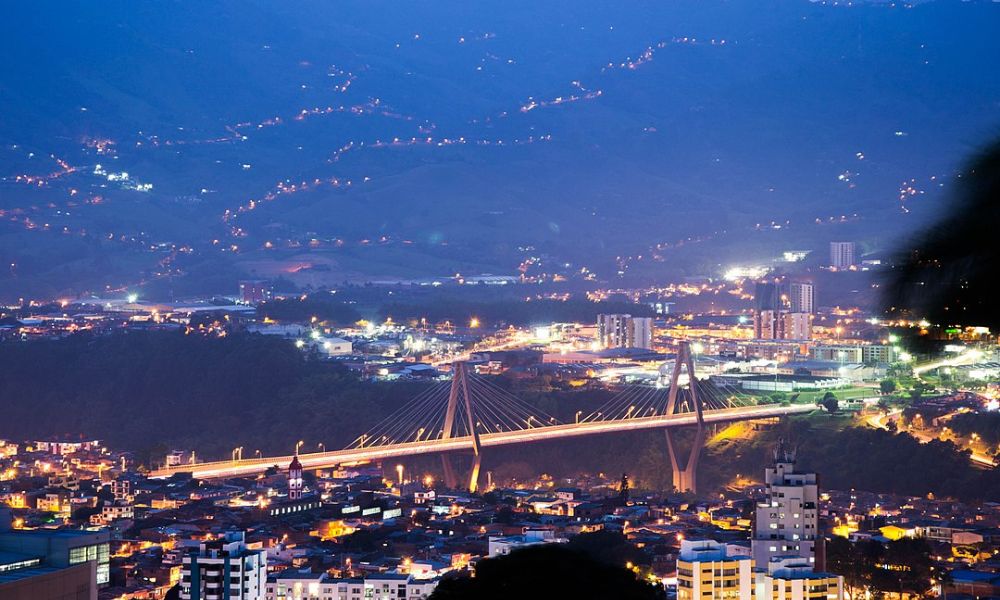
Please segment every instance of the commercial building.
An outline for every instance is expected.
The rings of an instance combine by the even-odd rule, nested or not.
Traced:
[[[753,559],[741,547],[729,546],[710,540],[701,540],[695,541],[683,540],[677,560],[677,600],[752,600],[754,591],[753,578]]]
[[[866,364],[888,364],[898,360],[898,352],[895,346],[884,344],[868,344],[864,345],[816,345],[811,350],[812,359],[823,361],[827,361],[845,364],[861,363]]]
[[[110,536],[107,531],[97,531],[58,529],[43,529],[31,530],[13,529],[10,510],[0,510],[0,598],[13,598],[96,598],[98,587],[108,585],[110,556],[109,542]]]
[[[861,363],[863,359],[862,345],[817,345],[812,348],[811,353],[813,360],[826,361],[844,364],[849,363]]]
[[[266,553],[262,550],[251,550],[246,546],[243,532],[228,532],[220,539],[202,542],[198,550],[183,557],[180,596],[181,600],[262,600],[265,596],[265,588],[267,572]]]
[[[818,487],[816,473],[799,473],[795,471],[795,452],[780,446],[774,452],[775,465],[765,470],[765,497],[756,507],[752,548],[755,564],[761,567],[769,564],[773,558],[795,556],[803,558],[811,565],[815,565],[817,556],[816,547],[821,541],[819,534],[818,501]]]
[[[652,317],[634,317],[629,314],[600,314],[597,321],[598,331],[598,341],[601,348],[633,348],[652,349]]]
[[[0,598],[7,600],[97,600],[97,589],[92,565],[86,563],[65,567],[43,567],[41,559],[12,553],[0,552]]]
[[[855,242],[830,242],[830,266],[836,269],[847,269],[855,265]]]

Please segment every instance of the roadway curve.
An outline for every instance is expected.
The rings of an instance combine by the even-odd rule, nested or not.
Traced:
[[[642,430],[695,425],[697,420],[694,412],[610,421],[600,421],[547,426],[515,431],[484,434],[480,436],[481,447],[492,447],[546,440],[616,432]],[[300,454],[299,459],[305,469],[332,468],[342,464],[381,460],[415,455],[472,449],[471,436],[443,440],[429,440],[316,453]],[[294,457],[282,456],[232,461],[206,462],[154,470],[149,477],[165,478],[178,473],[190,473],[198,479],[226,478],[259,474],[274,466],[285,468]],[[704,411],[705,423],[716,423],[771,418],[814,411],[815,405],[765,405],[759,406]]]

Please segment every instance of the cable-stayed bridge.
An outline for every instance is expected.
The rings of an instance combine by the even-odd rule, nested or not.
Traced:
[[[446,484],[455,488],[459,480],[449,458],[450,453],[472,451],[472,468],[467,481],[471,492],[477,489],[483,450],[491,447],[618,432],[661,429],[665,431],[675,487],[678,491],[695,491],[698,460],[708,424],[770,418],[813,411],[814,405],[795,405],[761,404],[756,397],[736,392],[695,378],[692,358],[688,344],[681,343],[668,386],[626,386],[603,406],[587,414],[579,410],[571,421],[564,422],[540,410],[484,379],[469,373],[464,363],[456,363],[453,381],[433,385],[419,394],[394,414],[358,437],[346,449],[334,451],[298,454],[299,460],[305,469],[331,468],[341,465],[436,453],[441,455]],[[179,465],[154,471],[151,477],[168,477],[176,473],[189,473],[198,478],[221,478],[255,475],[275,466],[284,467],[292,460],[293,455]],[[693,427],[696,433],[690,453],[684,458],[673,430],[679,427]]]

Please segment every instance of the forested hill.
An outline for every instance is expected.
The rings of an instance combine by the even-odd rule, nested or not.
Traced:
[[[957,165],[993,134],[1000,119],[997,102],[1000,7],[990,2],[810,2],[806,0],[627,2],[487,0],[402,3],[383,0],[272,2],[171,0],[156,3],[114,0],[99,4],[39,0],[9,4],[0,27],[0,187],[0,299],[42,292],[51,296],[170,278],[172,286],[227,291],[240,275],[271,277],[282,273],[300,283],[489,272],[510,274],[528,257],[551,256],[551,266],[587,267],[601,278],[617,278],[619,257],[638,257],[624,271],[658,276],[669,268],[701,275],[729,260],[766,260],[789,248],[819,249],[829,239],[854,239],[882,247],[931,211],[953,183]],[[681,244],[697,240],[698,255],[674,252]]]
[[[295,441],[304,437],[332,448],[344,446],[419,390],[419,384],[365,384],[338,365],[309,359],[289,341],[265,336],[235,335],[217,339],[158,332],[96,337],[77,335],[64,340],[0,344],[0,397],[3,401],[0,437],[19,439],[67,433],[102,438],[112,447],[147,452],[151,447],[191,447],[211,458],[224,456],[235,444],[269,453],[287,453]]]
[[[248,455],[259,449],[266,454],[288,454],[297,440],[304,440],[312,451],[320,441],[329,449],[342,447],[418,393],[426,384],[407,382],[365,383],[336,364],[312,359],[287,341],[266,336],[237,334],[215,339],[173,332],[147,332],[95,337],[83,333],[64,340],[0,343],[0,437],[18,440],[62,434],[103,438],[111,448],[135,451],[140,461],[159,460],[170,447],[193,449],[206,459],[223,458],[237,445]],[[819,413],[789,420],[748,440],[714,442],[703,463],[701,480],[710,487],[728,485],[736,474],[759,476],[770,459],[772,447],[779,437],[797,444],[802,467],[819,471],[825,488],[946,496],[980,500],[1000,497],[1000,471],[972,468],[966,454],[949,443],[921,444],[907,435],[850,427],[848,418]],[[523,481],[543,473],[568,476],[582,472],[629,473],[643,487],[666,490],[671,480],[663,434],[657,431],[532,444],[490,451],[485,466],[500,480],[513,477]],[[549,413],[570,422],[577,410],[591,411],[608,400],[612,392],[598,389],[559,390],[544,379],[501,379],[495,382]],[[412,460],[432,473],[440,465],[429,458]]]

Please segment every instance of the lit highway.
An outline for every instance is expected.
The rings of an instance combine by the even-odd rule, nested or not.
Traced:
[[[678,414],[536,427],[522,430],[482,434],[480,439],[482,447],[494,447],[539,441],[609,433],[695,425],[696,417],[693,412]],[[409,456],[472,449],[472,439],[468,436],[449,439],[428,440],[325,452],[300,454],[299,458],[305,469],[331,468],[344,464],[374,461]],[[195,478],[207,479],[257,475],[276,465],[283,468],[291,462],[292,455],[189,464],[153,471],[150,476],[156,478],[165,478],[177,473],[191,473]],[[720,423],[743,420],[763,419],[810,412],[816,409],[815,405],[808,404],[786,406],[772,405],[706,410],[703,415],[705,423]]]

